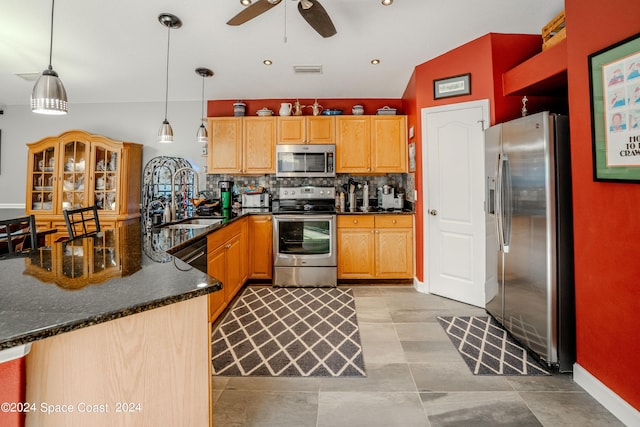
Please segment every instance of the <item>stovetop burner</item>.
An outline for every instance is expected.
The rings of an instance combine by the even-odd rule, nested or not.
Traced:
[[[283,187],[278,190],[279,200],[279,207],[274,209],[274,213],[319,214],[335,213],[335,189],[332,187],[323,187],[306,186],[302,187]]]

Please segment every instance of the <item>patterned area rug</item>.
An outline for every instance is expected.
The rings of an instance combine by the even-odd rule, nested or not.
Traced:
[[[498,375],[513,376],[550,375],[548,371],[512,338],[508,334],[492,317],[437,317],[440,323],[474,375]]]
[[[232,376],[299,376],[303,377],[318,376],[366,376],[353,296],[351,289],[326,288],[291,288],[247,287],[218,327],[214,330],[212,339],[213,375]]]

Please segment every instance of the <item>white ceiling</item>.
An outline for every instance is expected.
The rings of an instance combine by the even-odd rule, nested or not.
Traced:
[[[563,9],[563,0],[397,0],[389,7],[382,6],[379,0],[321,0],[337,30],[337,35],[323,40],[298,13],[295,0],[286,0],[262,15],[238,27],[227,26],[226,22],[244,7],[236,0],[57,0],[55,14],[52,64],[66,87],[71,110],[78,103],[144,102],[164,101],[166,63],[167,29],[156,20],[160,13],[172,13],[182,19],[183,27],[171,31],[171,43],[169,100],[200,100],[202,80],[195,72],[196,67],[210,67],[216,74],[205,81],[205,99],[304,98],[401,98],[415,66],[489,32],[539,34],[542,27]],[[0,0],[0,105],[28,105],[33,83],[17,77],[15,73],[41,73],[48,65],[51,0]],[[293,75],[293,65],[323,65],[322,75]],[[379,58],[382,62],[375,67],[369,63],[372,58]],[[266,57],[274,62],[269,68],[261,63]]]

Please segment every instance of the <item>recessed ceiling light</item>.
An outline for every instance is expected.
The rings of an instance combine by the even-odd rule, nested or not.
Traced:
[[[248,6],[252,4],[252,0],[240,0],[240,3],[244,6]]]
[[[263,60],[263,64],[266,65],[272,65],[272,61],[268,59],[264,59],[266,60]]]
[[[381,0],[382,5],[387,6],[392,4],[393,2],[393,0]]]
[[[378,59],[372,59],[371,62],[371,64],[376,65],[380,64],[381,61]]]

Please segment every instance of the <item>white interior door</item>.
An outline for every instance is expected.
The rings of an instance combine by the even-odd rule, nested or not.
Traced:
[[[485,251],[484,186],[484,128],[489,126],[489,100],[484,100],[446,106],[423,109],[423,139],[427,148],[423,151],[423,163],[425,170],[423,174],[424,204],[424,228],[427,235],[424,239],[426,247],[424,253],[425,277],[428,281],[429,292],[459,301],[481,307],[485,306]]]

